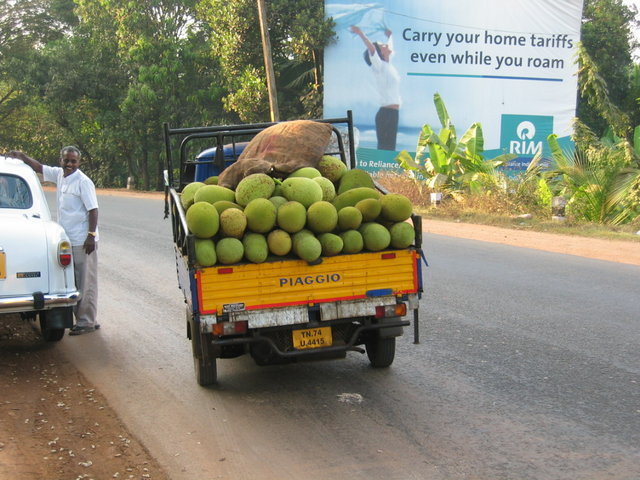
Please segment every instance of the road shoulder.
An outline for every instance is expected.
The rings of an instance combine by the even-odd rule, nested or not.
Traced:
[[[640,244],[636,242],[597,239],[568,235],[502,228],[490,226],[428,219],[423,219],[423,231],[427,233],[515,246],[602,260],[640,266]]]

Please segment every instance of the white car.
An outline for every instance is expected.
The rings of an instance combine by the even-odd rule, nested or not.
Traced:
[[[75,284],[71,244],[63,228],[53,220],[38,176],[31,168],[19,160],[0,156],[0,321],[11,320],[19,313],[21,317],[34,320],[38,317],[43,338],[47,341],[57,341],[63,338],[65,329],[73,326],[73,306],[78,302],[80,295]]]

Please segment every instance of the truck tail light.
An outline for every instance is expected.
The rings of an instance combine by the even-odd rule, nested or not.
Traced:
[[[66,267],[70,265],[72,260],[72,248],[70,243],[66,241],[61,241],[58,246],[58,259],[59,263],[62,267]]]
[[[247,332],[248,325],[248,321],[240,321],[238,322],[223,322],[217,323],[212,325],[212,333],[217,336],[234,335],[243,334]]]
[[[381,318],[394,317],[400,317],[405,316],[407,312],[407,308],[405,303],[399,303],[399,304],[384,306],[377,306],[376,309],[375,317],[379,319]]]

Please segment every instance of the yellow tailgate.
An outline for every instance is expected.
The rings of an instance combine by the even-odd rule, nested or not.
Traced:
[[[204,314],[221,313],[229,308],[247,310],[363,298],[379,294],[394,295],[418,292],[417,252],[413,250],[396,250],[371,253],[364,253],[323,258],[323,263],[313,266],[302,260],[287,260],[261,263],[211,267],[197,270],[196,274],[200,311]]]

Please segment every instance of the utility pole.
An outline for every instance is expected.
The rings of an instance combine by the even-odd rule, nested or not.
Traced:
[[[265,68],[267,76],[267,82],[271,117],[271,121],[275,122],[279,121],[279,114],[276,89],[275,78],[272,61],[271,48],[267,22],[265,2],[264,0],[257,0],[260,24]]]

